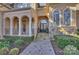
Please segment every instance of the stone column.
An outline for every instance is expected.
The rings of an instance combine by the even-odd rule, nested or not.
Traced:
[[[61,28],[62,23],[61,25],[62,18],[61,20],[62,16],[61,11],[59,13],[59,25]]]
[[[19,35],[21,35],[21,18],[19,18]]]
[[[4,14],[0,13],[0,39],[4,38],[3,37],[3,32],[2,34],[3,30],[2,32],[3,29],[2,28],[3,26],[2,25],[3,21],[2,23],[3,15]]]
[[[14,19],[10,18],[10,35],[13,35],[13,20]]]
[[[64,22],[64,13],[62,8],[61,11],[60,15],[61,14],[60,16],[61,22],[61,27],[65,25]]]
[[[37,26],[38,18],[37,7],[36,3],[34,3],[32,7],[32,12],[34,19],[35,23],[34,21],[34,37],[36,37],[37,33]]]
[[[71,24],[70,25],[72,29],[71,32],[72,30],[72,34],[76,34],[76,28],[77,30],[76,23],[76,7],[70,7],[71,16],[70,17],[71,19],[70,20]]]
[[[71,21],[71,26],[76,26],[76,8],[74,7],[70,7],[70,9],[71,19],[70,23]]]
[[[29,17],[29,36],[32,36],[32,19],[33,18]]]
[[[56,25],[53,21],[52,16],[52,12],[53,8],[48,5],[47,7],[48,11],[49,12],[46,12],[50,14],[47,14],[49,19],[49,39],[54,40],[53,35],[55,35],[57,30],[57,26]]]
[[[5,18],[3,18],[3,35],[5,35]]]

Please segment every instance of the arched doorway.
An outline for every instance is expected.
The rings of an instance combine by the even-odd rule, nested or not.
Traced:
[[[19,34],[19,18],[15,16],[13,19],[13,34]]]
[[[29,18],[27,16],[23,16],[22,19],[22,33],[20,34],[24,35],[28,35],[29,33]]]
[[[11,18],[7,17],[5,19],[5,34],[10,34],[10,19]]]
[[[44,32],[48,33],[48,18],[44,17],[40,17],[42,18],[39,18],[39,23],[38,28],[38,32]]]

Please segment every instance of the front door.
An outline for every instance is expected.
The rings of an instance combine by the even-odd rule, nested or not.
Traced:
[[[41,20],[40,25],[40,32],[48,32],[48,24],[47,20]]]

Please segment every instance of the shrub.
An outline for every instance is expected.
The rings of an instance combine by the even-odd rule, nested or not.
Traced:
[[[75,55],[79,54],[79,50],[78,52],[77,48],[72,45],[67,45],[64,49],[64,54],[67,55]]]
[[[5,48],[0,49],[0,55],[7,55],[9,51],[8,47],[3,47]]]
[[[9,54],[12,55],[17,55],[19,53],[19,49],[18,48],[14,48],[10,50]]]
[[[54,36],[55,40],[59,47],[63,49],[65,46],[69,45],[73,45],[79,49],[79,39],[78,41],[79,38],[73,37],[74,36],[64,35],[56,35],[58,36]]]
[[[76,47],[77,47],[78,51],[79,49],[79,40],[75,40],[75,43],[72,44]]]
[[[14,43],[16,46],[17,47],[18,47],[24,44],[24,40],[20,39],[19,41],[19,39],[14,42]]]
[[[58,46],[62,49],[66,46],[70,44],[70,41],[68,40],[62,39],[58,39],[57,42]]]
[[[76,30],[77,35],[79,35],[79,29]]]
[[[31,37],[21,37],[22,41],[23,39],[26,44],[27,42],[27,44],[32,42],[34,38],[33,36]]]
[[[10,47],[10,45],[8,41],[3,41],[5,42],[0,42],[0,48],[6,47]]]

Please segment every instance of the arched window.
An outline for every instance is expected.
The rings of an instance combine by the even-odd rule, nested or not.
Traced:
[[[53,13],[54,22],[58,25],[59,25],[60,15],[59,10],[55,10]]]
[[[66,25],[70,25],[70,10],[67,8],[68,9],[64,10],[64,24]]]

